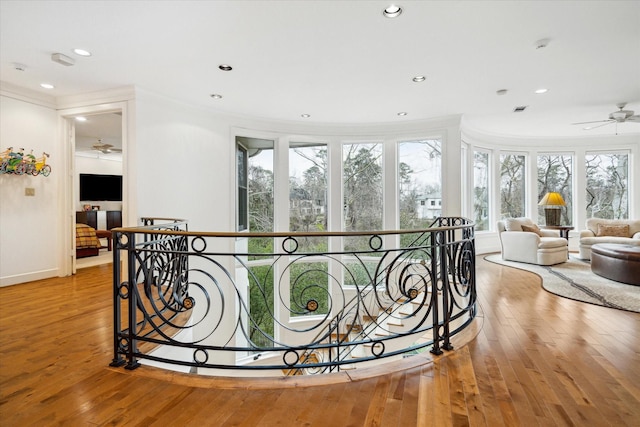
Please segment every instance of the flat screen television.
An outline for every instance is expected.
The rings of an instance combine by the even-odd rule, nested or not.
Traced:
[[[122,176],[118,175],[84,174],[80,174],[79,177],[80,197],[80,201],[122,201]]]

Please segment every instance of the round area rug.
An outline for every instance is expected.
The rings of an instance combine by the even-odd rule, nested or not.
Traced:
[[[542,266],[524,263],[502,260],[501,254],[493,254],[483,257],[487,261],[531,272],[541,277],[543,289],[563,297],[593,304],[629,311],[640,312],[640,287],[613,281],[592,273],[589,261],[581,260],[572,256],[566,263],[550,266]]]

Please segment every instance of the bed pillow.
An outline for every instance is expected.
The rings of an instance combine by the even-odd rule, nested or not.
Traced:
[[[605,236],[620,237],[629,237],[629,225],[607,225],[598,223],[597,233],[596,236],[599,237]]]

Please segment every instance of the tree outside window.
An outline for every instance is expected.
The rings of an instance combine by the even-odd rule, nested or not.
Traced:
[[[328,190],[327,173],[327,148],[325,144],[317,144],[313,145],[291,142],[289,152],[289,211],[290,231],[327,231],[327,194]]]
[[[383,225],[382,149],[382,145],[377,143],[355,143],[343,145],[343,231],[364,231],[381,230]],[[348,262],[351,275],[347,275],[343,280],[344,285],[366,285],[371,283],[377,261],[365,262],[361,264]],[[366,236],[344,237],[343,242],[344,251],[370,251],[369,240]],[[372,253],[368,256],[380,256]]]
[[[526,210],[525,195],[525,169],[526,157],[523,155],[500,155],[500,174],[501,178],[500,187],[500,196],[501,218],[524,217]]]
[[[357,144],[344,144],[343,149],[343,195],[344,199],[343,210],[343,230],[348,231],[369,231],[382,229],[383,200],[382,173],[382,144],[372,143],[367,144],[359,143]]]
[[[587,218],[622,219],[628,219],[628,153],[588,153],[585,157],[586,169],[586,213]]]
[[[572,185],[572,165],[573,157],[569,155],[547,154],[549,155],[539,155],[537,159],[537,176],[538,184],[537,188],[538,196],[537,201],[541,200],[547,192],[557,192],[561,194],[566,204],[561,210],[561,219],[560,223],[564,225],[573,225],[572,206],[572,194],[573,190]],[[543,206],[538,206],[538,223],[543,225],[545,217]]]

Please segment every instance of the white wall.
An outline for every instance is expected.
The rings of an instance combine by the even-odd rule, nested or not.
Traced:
[[[57,256],[60,245],[57,231],[59,206],[58,192],[61,175],[65,173],[58,168],[60,154],[56,147],[58,124],[56,110],[47,102],[40,99],[14,95],[7,95],[4,90],[0,96],[0,151],[12,146],[16,149],[22,147],[27,153],[32,149],[37,158],[45,151],[51,155],[47,162],[53,169],[49,177],[20,175],[0,174],[0,285],[4,286],[58,275]],[[35,188],[35,196],[25,196],[25,188]]]
[[[131,175],[137,200],[137,216],[169,217],[187,219],[191,230],[208,231],[228,231],[232,221],[230,216],[233,208],[229,206],[230,194],[233,190],[230,181],[235,169],[232,162],[234,150],[229,134],[229,125],[216,118],[214,114],[185,105],[139,89],[136,93],[136,143],[135,152],[136,164],[128,171]]]

